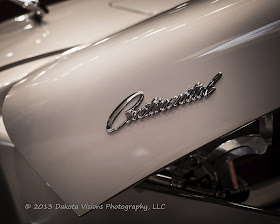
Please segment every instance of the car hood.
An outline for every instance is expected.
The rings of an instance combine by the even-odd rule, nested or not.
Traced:
[[[0,71],[3,66],[8,68],[14,65],[27,62],[31,60],[35,60],[38,55],[48,56],[52,52],[59,51],[82,44],[95,42],[151,17],[177,5],[180,5],[185,0],[176,0],[171,2],[166,0],[154,1],[147,1],[133,0],[134,7],[130,6],[131,1],[121,0],[123,1],[97,0],[94,1],[90,0],[73,0],[56,4],[49,7],[50,14],[45,15],[41,23],[34,21],[30,15],[23,15],[7,21],[0,24],[0,59]]]
[[[3,109],[3,119],[10,137],[23,156],[38,173],[67,204],[99,204],[177,159],[197,148],[273,110],[280,107],[278,96],[279,74],[275,72],[278,68],[280,52],[276,47],[280,37],[274,33],[279,32],[279,1],[245,1],[230,0],[210,4],[211,1],[195,1],[179,9],[174,9],[128,29],[101,40],[74,53],[65,55],[54,63],[37,70],[16,84],[6,96]],[[222,72],[223,76],[216,85],[216,90],[210,97],[163,112],[156,115],[133,122],[112,133],[105,131],[108,119],[118,105],[131,94],[140,91],[144,91],[144,102],[149,102],[158,97],[165,99],[184,93],[197,82],[207,85],[218,72]],[[80,215],[88,211],[79,207],[75,212]]]
[[[178,5],[186,1],[182,0],[177,0],[171,1],[167,0],[153,1],[132,0],[134,1],[97,0],[93,1],[89,0],[73,0],[56,4],[49,7],[50,13],[45,16],[40,24],[32,19],[32,14],[19,16],[0,24],[0,108],[0,116],[2,113],[2,103],[7,92],[15,82],[20,80],[26,76],[32,71],[46,63],[53,61],[54,57],[59,56],[66,51],[71,50],[65,53],[73,52],[91,43],[97,42],[109,36],[119,32],[177,5]]]

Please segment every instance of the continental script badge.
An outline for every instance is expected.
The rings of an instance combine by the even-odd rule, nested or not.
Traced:
[[[194,85],[194,87],[190,88],[184,93],[173,97],[169,99],[163,99],[156,97],[150,102],[146,103],[144,107],[140,108],[139,107],[144,98],[144,93],[141,91],[136,92],[125,98],[113,112],[108,119],[106,128],[108,133],[114,132],[126,124],[135,121],[139,119],[143,119],[146,117],[151,116],[164,111],[169,110],[187,103],[191,103],[200,99],[210,97],[216,89],[215,84],[219,81],[222,76],[222,73],[218,73],[209,83],[207,86],[205,86],[199,82]],[[126,119],[120,124],[116,127],[113,127],[114,122],[119,115],[130,102],[136,98],[138,98],[137,102],[130,108],[124,112]]]

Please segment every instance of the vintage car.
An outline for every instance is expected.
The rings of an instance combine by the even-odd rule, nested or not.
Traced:
[[[280,223],[280,198],[280,77],[279,70],[280,48],[280,0],[75,0],[59,2],[48,7],[37,0],[12,1],[31,11],[0,23],[0,181],[1,202],[0,212],[3,223],[179,223]]]

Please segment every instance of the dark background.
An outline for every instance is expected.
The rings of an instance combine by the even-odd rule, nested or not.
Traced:
[[[8,0],[0,0],[0,23],[7,19],[12,18],[16,16],[18,16],[22,14],[28,13],[28,10],[26,10],[22,8],[16,4]],[[58,2],[67,1],[65,0],[42,0],[40,1],[46,5],[54,4],[54,3]]]

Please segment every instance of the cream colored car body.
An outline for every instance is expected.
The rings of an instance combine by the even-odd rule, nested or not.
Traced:
[[[279,58],[280,2],[276,0],[242,0],[192,1],[163,13],[127,29],[123,29],[144,19],[144,15],[108,8],[117,13],[128,13],[134,19],[115,22],[124,22],[120,28],[110,24],[102,34],[91,32],[81,34],[83,42],[93,41],[91,45],[75,48],[76,52],[63,55],[53,63],[38,68],[16,83],[7,94],[3,106],[3,117],[5,126],[12,142],[24,158],[52,189],[68,204],[76,204],[89,203],[100,204],[132,185],[177,159],[205,144],[253,120],[280,107],[279,92]],[[132,123],[111,134],[106,133],[106,124],[110,115],[122,100],[131,94],[141,90],[145,95],[144,101],[149,103],[154,97],[169,98],[184,92],[199,81],[206,85],[218,72],[223,72],[223,78],[216,84],[217,90],[209,98]],[[80,29],[79,25],[66,28],[54,25],[55,32],[68,32],[65,41],[61,39],[57,42],[49,38],[51,51],[78,45]],[[38,53],[46,53],[49,44],[47,41],[45,51],[37,42],[33,51],[28,52],[28,58]],[[25,58],[20,44],[14,60],[20,60]],[[78,215],[84,214],[89,210],[75,209]],[[38,28],[38,35],[45,33],[44,26]],[[13,63],[12,59],[5,59],[4,64]],[[100,27],[100,23],[96,22],[96,27]],[[55,16],[60,16],[59,11]],[[62,11],[67,15],[68,11]],[[72,24],[66,21],[66,25]]]

